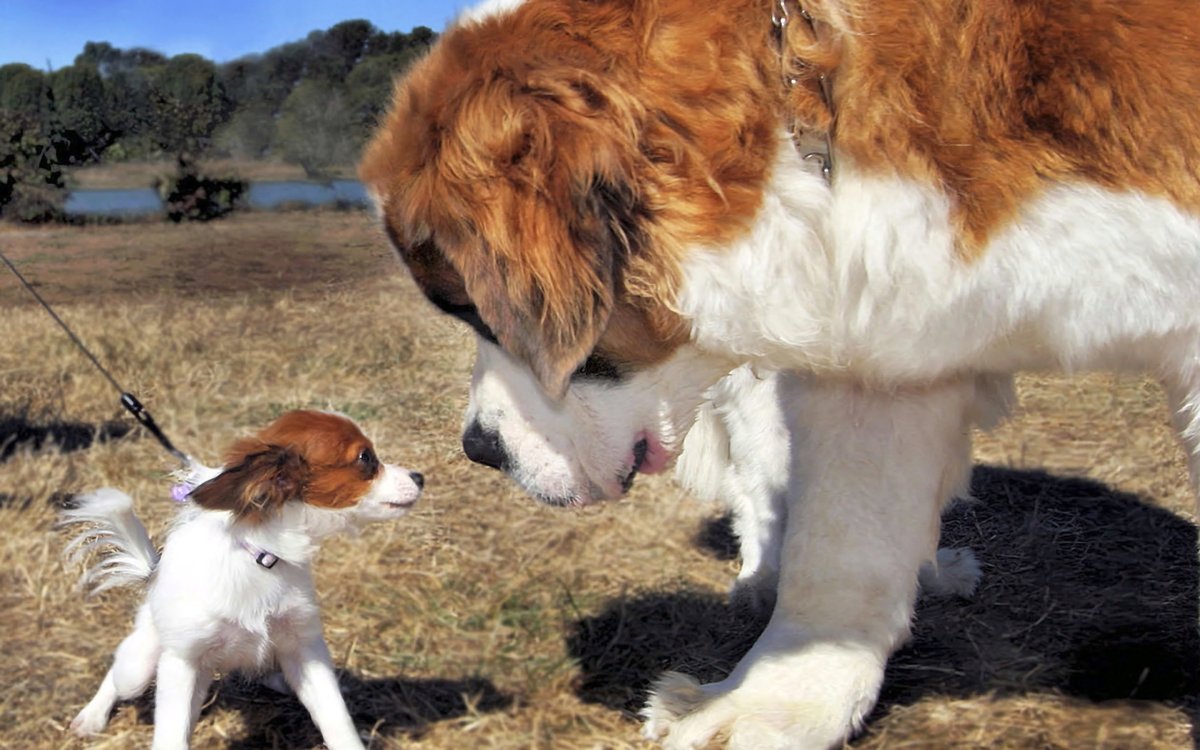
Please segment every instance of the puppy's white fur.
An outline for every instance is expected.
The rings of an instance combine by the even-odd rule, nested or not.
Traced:
[[[190,503],[181,509],[170,531],[160,557],[133,511],[131,497],[111,487],[78,497],[74,507],[63,514],[65,522],[94,524],[67,547],[82,553],[93,547],[112,548],[105,560],[85,574],[84,583],[99,591],[114,585],[147,584],[146,599],[137,612],[133,631],[120,645],[97,693],[72,721],[71,728],[81,736],[103,731],[115,702],[136,697],[156,678],[154,749],[185,749],[215,671],[237,670],[260,671],[277,665],[311,715],[330,750],[351,750],[364,747],[343,701],[322,632],[310,565],[321,541],[334,533],[355,531],[368,523],[399,518],[421,492],[410,471],[384,464],[369,490],[353,507],[336,510],[315,507],[300,501],[285,502],[276,516],[254,526],[237,523],[229,511],[204,509]],[[219,475],[220,471],[195,464],[185,482],[193,487]],[[260,565],[249,548],[272,552],[280,561],[269,569]]]

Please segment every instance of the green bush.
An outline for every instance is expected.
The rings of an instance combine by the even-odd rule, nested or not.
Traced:
[[[233,211],[246,188],[245,182],[237,178],[204,176],[196,163],[186,156],[179,156],[176,175],[158,181],[157,188],[165,203],[168,217],[173,221],[207,221],[221,217]]]
[[[41,222],[62,219],[66,192],[63,173],[58,160],[59,140],[30,116],[8,110],[0,110],[0,218],[29,222]]]

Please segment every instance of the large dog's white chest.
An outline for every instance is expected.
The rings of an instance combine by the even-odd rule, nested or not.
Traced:
[[[696,248],[687,259],[679,306],[692,323],[696,342],[703,348],[745,356],[777,367],[801,369],[887,384],[928,381],[965,371],[1011,371],[1021,369],[1144,368],[1160,360],[1162,347],[1200,330],[1200,221],[1163,199],[1080,184],[1060,184],[1030,198],[1017,220],[995,235],[980,258],[965,261],[959,254],[947,196],[934,189],[907,181],[864,175],[842,161],[832,189],[806,169],[790,146],[784,146],[758,218],[743,239],[730,248]]]

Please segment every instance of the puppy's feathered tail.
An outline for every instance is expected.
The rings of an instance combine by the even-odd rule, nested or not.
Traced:
[[[72,507],[62,512],[60,524],[90,523],[92,527],[76,536],[67,544],[64,553],[71,563],[77,563],[95,549],[109,548],[101,561],[84,572],[79,584],[93,595],[110,588],[143,583],[150,577],[159,557],[144,526],[132,511],[133,500],[127,494],[112,488],[105,488],[77,497]]]

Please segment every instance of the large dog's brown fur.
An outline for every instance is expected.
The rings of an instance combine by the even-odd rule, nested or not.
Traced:
[[[473,317],[508,350],[529,363],[550,392],[561,394],[572,371],[594,352],[633,367],[662,360],[687,334],[672,308],[686,247],[727,245],[754,215],[786,124],[818,131],[831,126],[837,157],[864,171],[905,178],[946,192],[958,232],[960,256],[969,260],[1049,181],[1079,181],[1162,196],[1187,209],[1200,205],[1200,45],[1200,13],[1171,0],[1028,0],[815,0],[803,4],[815,19],[811,28],[794,9],[781,52],[771,35],[771,4],[762,0],[726,0],[702,7],[686,0],[530,0],[511,12],[448,30],[438,47],[408,74],[362,163],[361,175],[378,195],[394,240],[421,287],[445,309]],[[820,75],[832,81],[832,111],[820,94]]]

